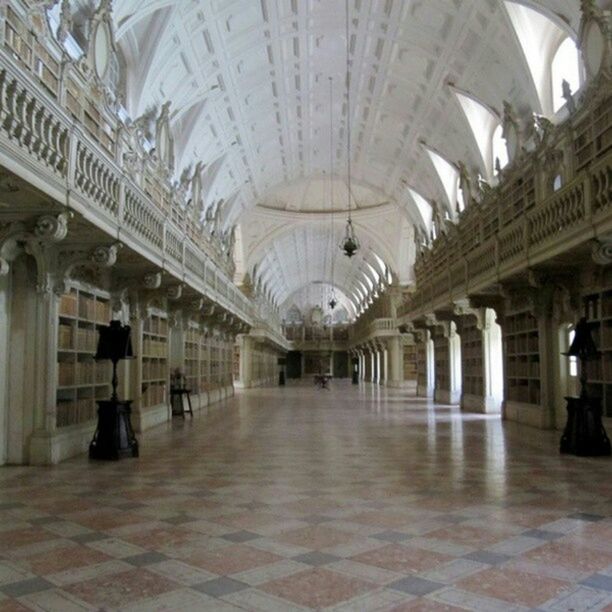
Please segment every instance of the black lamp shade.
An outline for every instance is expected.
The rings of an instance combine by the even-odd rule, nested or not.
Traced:
[[[134,357],[130,335],[131,331],[130,326],[123,325],[120,321],[112,320],[109,326],[99,326],[99,338],[95,360],[110,360],[116,363],[120,360]]]
[[[596,359],[600,354],[591,335],[590,328],[586,318],[582,317],[576,326],[574,339],[568,351],[565,355],[579,358],[579,359],[584,361]]]

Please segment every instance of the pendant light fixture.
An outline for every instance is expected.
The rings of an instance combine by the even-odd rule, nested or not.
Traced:
[[[338,303],[335,295],[334,280],[334,267],[335,259],[333,247],[334,239],[334,183],[333,170],[334,172],[333,159],[334,152],[333,143],[333,82],[332,77],[329,77],[329,89],[330,111],[330,174],[330,217],[331,223],[330,232],[331,246],[330,250],[331,264],[331,294],[328,303],[329,307],[333,311]]]
[[[347,104],[346,102],[347,116],[346,128],[347,136],[347,176],[348,210],[348,217],[344,236],[339,246],[347,257],[352,258],[359,249],[360,245],[353,226],[351,216],[351,198],[352,194],[351,185],[351,115],[350,92],[351,85],[350,72],[350,27],[349,0],[346,0],[346,82]]]

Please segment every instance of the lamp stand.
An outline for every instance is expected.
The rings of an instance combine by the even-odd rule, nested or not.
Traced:
[[[580,377],[581,389],[579,397],[566,397],[567,405],[567,422],[560,443],[560,453],[565,454],[571,454],[579,456],[609,456],[611,452],[610,441],[603,426],[601,397],[589,397],[587,386],[587,371],[586,360],[580,359]]]
[[[139,457],[139,447],[131,423],[131,400],[123,401],[119,400],[117,390],[118,385],[117,366],[117,361],[113,360],[112,394],[110,400],[97,400],[98,408],[98,423],[97,428],[89,448],[89,459],[106,460],[116,460],[126,456]]]

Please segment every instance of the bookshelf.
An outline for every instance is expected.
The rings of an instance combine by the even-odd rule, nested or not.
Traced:
[[[449,339],[445,337],[441,329],[436,328],[432,335],[434,343],[435,381],[435,391],[450,391],[450,386],[451,382],[450,375],[450,354]]]
[[[532,169],[531,171],[522,173],[520,177],[503,186],[500,199],[501,221],[501,225],[504,226],[521,216],[535,205],[535,171]]]
[[[612,119],[611,98],[605,98],[584,116],[575,126],[575,137],[573,145],[575,155],[577,162],[577,170],[581,170],[599,156],[605,153],[612,145]]]
[[[462,388],[463,394],[481,397],[484,397],[484,374],[483,351],[483,340],[482,331],[477,328],[477,320],[472,316],[462,317],[460,333],[462,357]]]
[[[506,393],[507,399],[511,401],[536,405],[540,405],[541,397],[540,359],[538,321],[531,313],[525,311],[508,314],[505,318],[503,328],[504,350],[506,361],[506,380],[507,384]]]
[[[60,72],[60,62],[52,56],[27,25],[10,6],[6,6],[4,29],[5,46],[13,57],[38,78],[47,91],[57,100],[59,94]]]
[[[199,385],[199,389],[202,391],[208,391],[210,388],[210,339],[203,333],[200,337],[200,344]]]
[[[216,388],[220,386],[221,368],[221,360],[219,340],[214,336],[210,338],[210,388]]]
[[[195,394],[199,392],[200,386],[200,355],[201,333],[198,327],[190,325],[185,333],[184,340],[184,370],[187,387]]]
[[[408,345],[404,345],[403,350],[403,381],[416,381],[418,377],[418,349],[416,344],[410,344]]]
[[[585,315],[590,325],[593,339],[601,354],[600,358],[588,363],[588,391],[592,396],[601,398],[604,415],[612,418],[612,287],[584,295],[584,303]]]
[[[421,389],[425,389],[429,387],[428,378],[427,344],[427,340],[422,340],[415,345],[416,349],[417,383]]]
[[[158,311],[143,321],[142,342],[142,379],[141,383],[142,407],[147,408],[153,407],[165,402],[169,376],[168,367],[168,323],[165,315]]]
[[[57,368],[58,375],[56,393],[56,426],[60,428],[94,421],[96,414],[96,400],[110,398],[111,371],[109,362],[96,362],[93,358],[96,351],[99,325],[108,325],[111,318],[111,312],[109,296],[105,294],[82,289],[74,285],[67,293],[60,296],[58,314]]]

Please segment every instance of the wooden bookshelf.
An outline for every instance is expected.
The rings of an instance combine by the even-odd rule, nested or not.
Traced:
[[[412,381],[417,380],[418,374],[418,348],[416,344],[412,344],[403,346],[403,381]]]
[[[435,379],[435,387],[436,391],[440,390],[449,391],[451,382],[450,375],[450,358],[449,339],[445,337],[442,330],[436,328],[432,335],[434,343]]]
[[[483,351],[482,331],[478,329],[476,319],[472,316],[462,317],[460,331],[462,358],[462,393],[480,397],[484,397],[484,374]]]
[[[424,389],[428,387],[428,371],[427,348],[427,340],[422,340],[416,344],[417,374],[417,382],[418,386]]]
[[[201,333],[200,329],[196,326],[190,326],[185,333],[184,342],[184,370],[187,386],[195,394],[199,393],[200,387],[200,355]]]
[[[96,400],[110,398],[111,369],[109,361],[97,362],[92,358],[96,352],[99,326],[108,324],[111,318],[111,312],[109,295],[82,289],[75,286],[60,297],[58,312],[57,370],[56,411],[56,424],[58,428],[92,421],[96,415]]]
[[[506,365],[506,397],[510,401],[539,405],[541,401],[540,355],[538,323],[537,319],[527,311],[506,315],[503,327],[504,350]]]
[[[147,408],[159,405],[166,401],[169,376],[168,363],[168,325],[166,315],[159,312],[151,315],[143,322],[142,341],[142,407]]]
[[[612,100],[608,96],[585,115],[575,126],[574,130],[575,136],[573,145],[577,166],[577,170],[581,170],[612,147]]]
[[[530,172],[524,171],[519,178],[507,183],[503,184],[500,197],[501,225],[504,226],[521,216],[535,205],[535,172],[532,168]]]
[[[208,391],[210,388],[210,339],[203,333],[200,338],[200,344],[199,385],[199,389],[202,391]]]
[[[612,418],[612,287],[604,289],[584,296],[584,313],[590,325],[593,339],[601,354],[600,358],[588,363],[588,390],[592,396],[601,398],[604,415]]]

